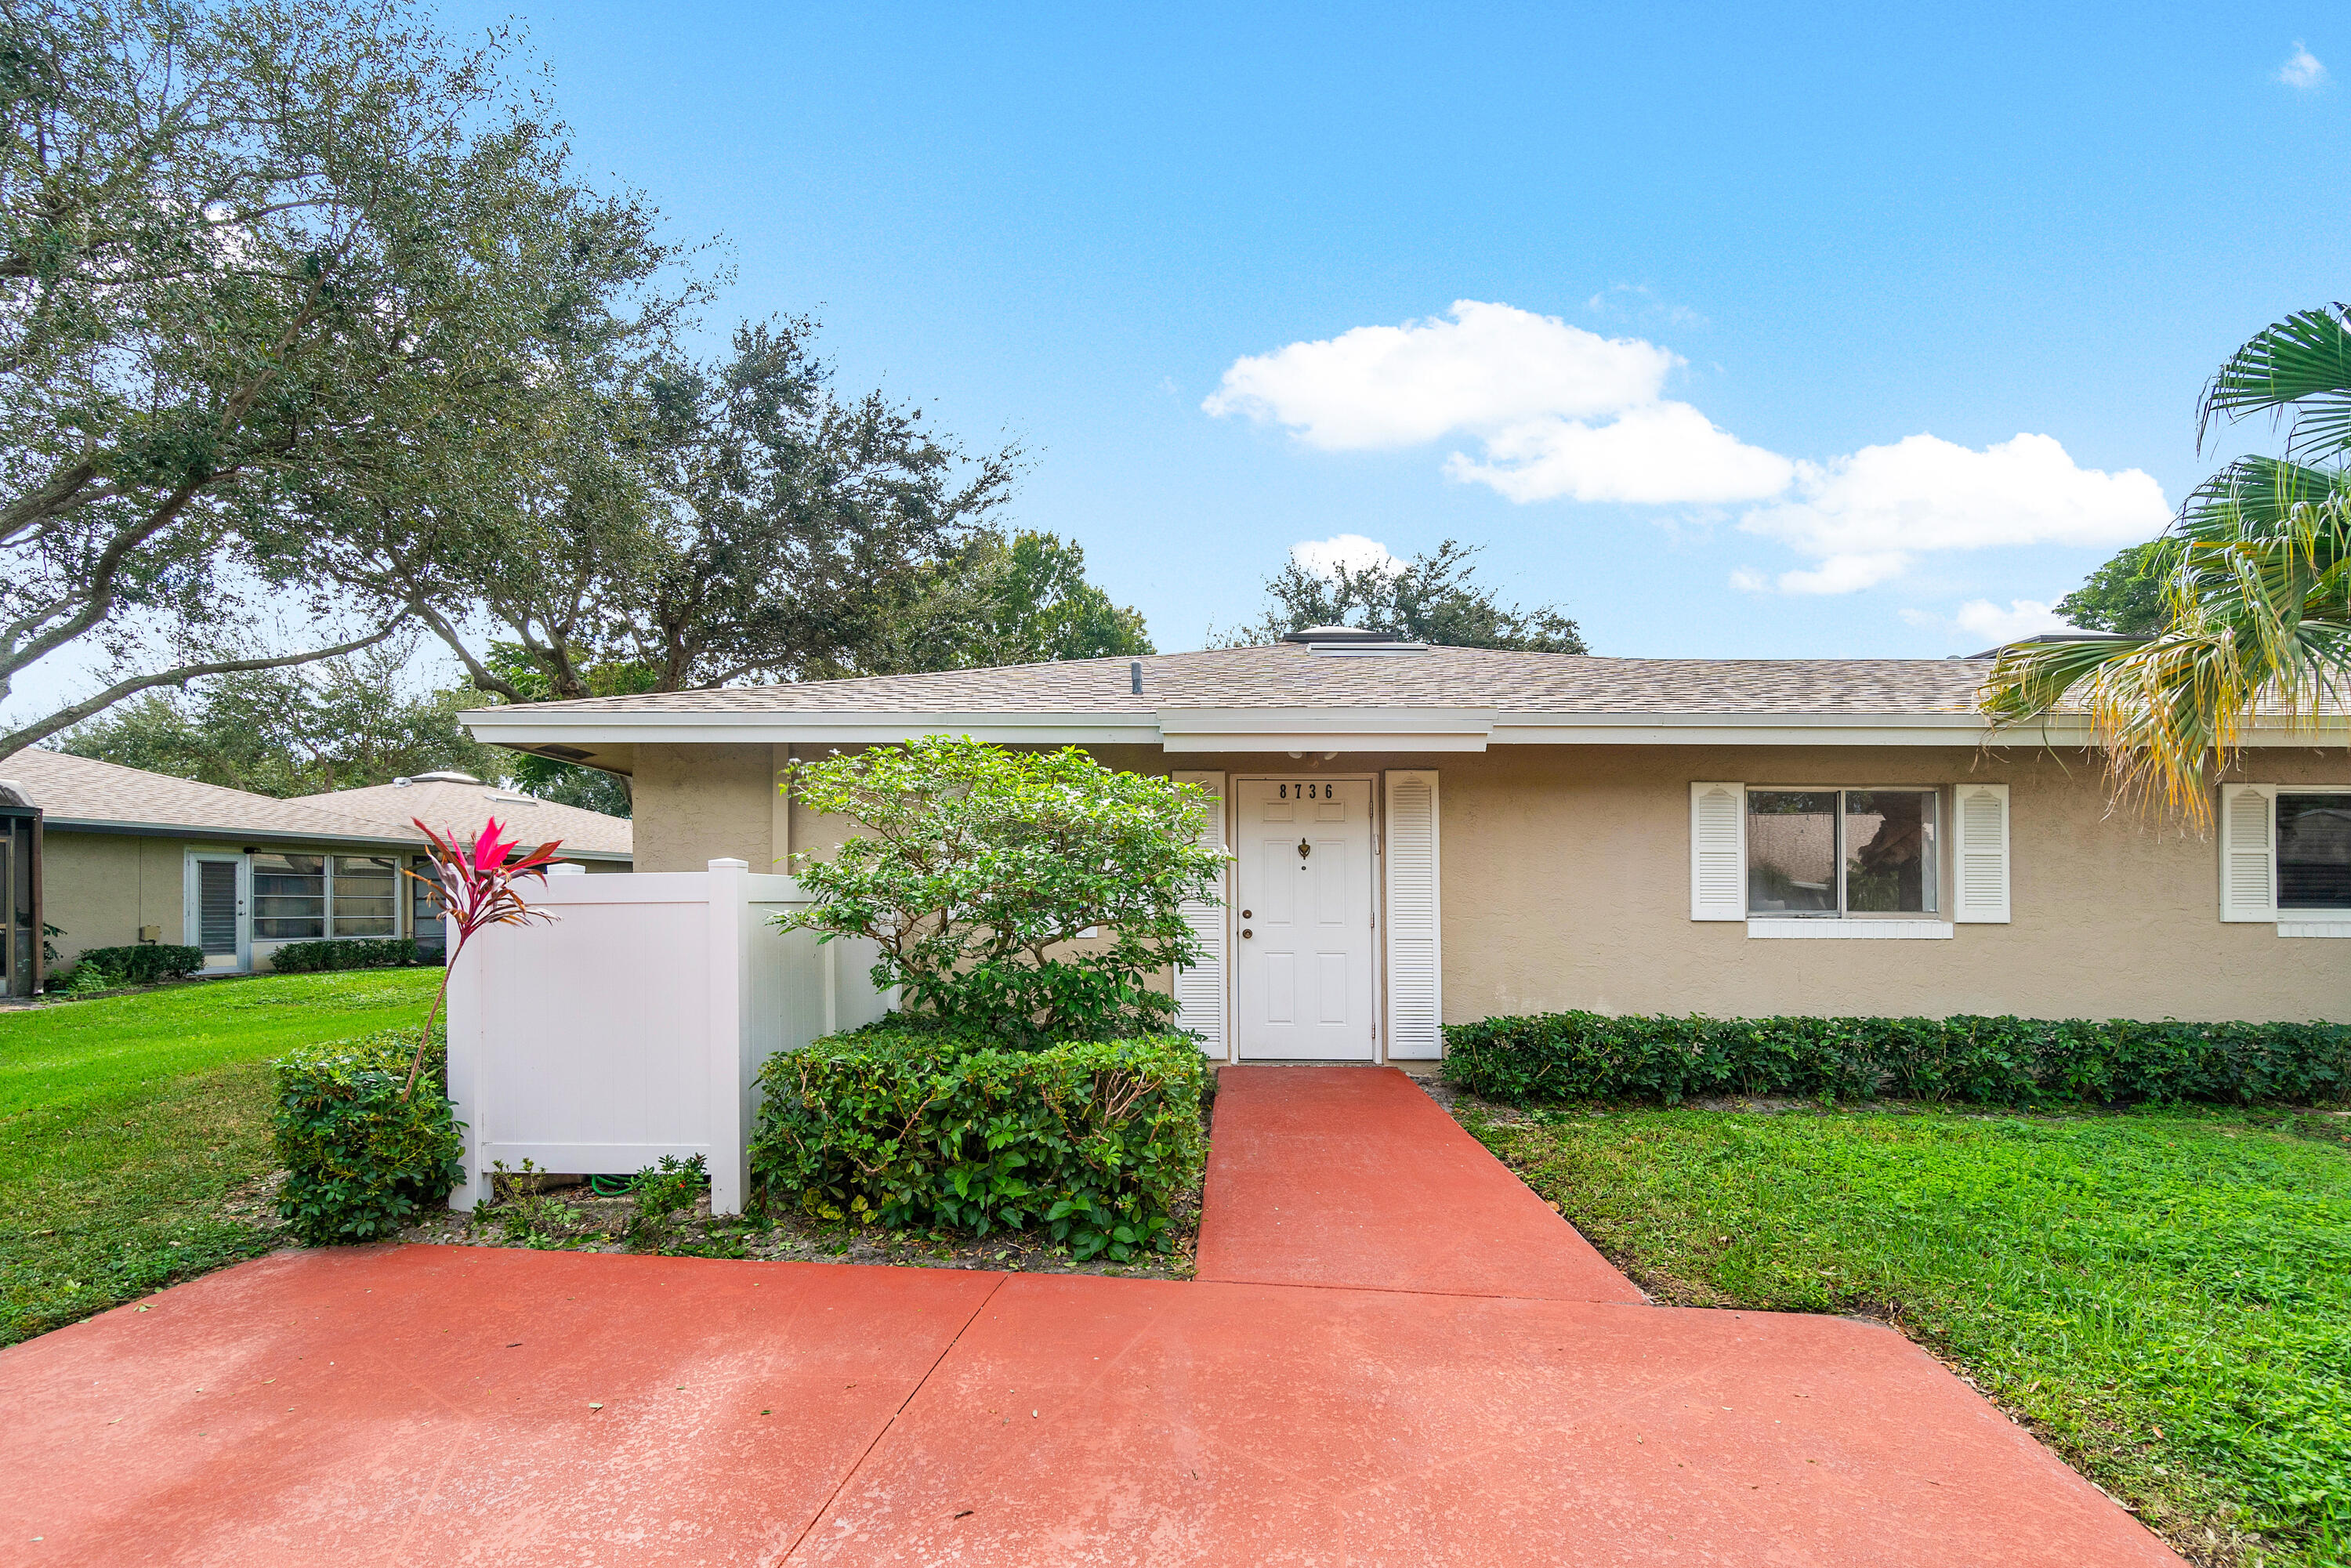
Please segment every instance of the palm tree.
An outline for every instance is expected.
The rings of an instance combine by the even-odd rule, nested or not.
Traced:
[[[2178,548],[2162,591],[2166,622],[2147,635],[2019,645],[2001,652],[1980,695],[1980,705],[1999,729],[2020,727],[2063,709],[2085,712],[2105,751],[2116,793],[2167,806],[2199,830],[2210,821],[2211,779],[2229,763],[2253,719],[2343,734],[2339,721],[2351,676],[2351,313],[2342,305],[2299,312],[2262,330],[2231,357],[2204,390],[2198,410],[2198,451],[2215,423],[2267,412],[2286,429],[2285,456],[2241,456],[2190,494],[2163,538]]]

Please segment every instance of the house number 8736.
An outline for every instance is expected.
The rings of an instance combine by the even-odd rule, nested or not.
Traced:
[[[1327,782],[1284,783],[1280,786],[1279,799],[1290,800],[1334,799],[1333,784]]]

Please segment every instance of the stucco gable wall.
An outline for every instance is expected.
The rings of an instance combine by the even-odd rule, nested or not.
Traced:
[[[1144,770],[1222,769],[1233,774],[1364,773],[1392,768],[1434,768],[1440,775],[1445,1015],[1448,1021],[1567,1008],[1726,1015],[2015,1013],[2020,1015],[2351,1019],[2351,943],[2278,938],[2273,927],[2220,923],[2215,846],[2109,805],[2096,758],[2026,749],[1508,747],[1471,755],[1371,755],[1293,762],[1280,753],[1170,758],[1151,747],[1099,747],[1105,764]],[[1688,784],[1694,780],[1852,787],[2003,782],[2011,785],[2012,924],[1960,926],[1951,940],[1757,940],[1740,924],[1688,920]],[[641,747],[635,803],[639,870],[697,870],[714,855],[737,855],[764,870],[773,859],[772,758],[766,747]],[[2351,785],[2351,759],[2342,752],[2264,749],[2243,774],[2265,781]],[[841,827],[794,810],[789,831],[795,851],[835,843]]]

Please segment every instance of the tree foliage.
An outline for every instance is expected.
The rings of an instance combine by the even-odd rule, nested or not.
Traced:
[[[554,698],[590,695],[588,666],[628,664],[647,672],[649,690],[669,692],[752,679],[795,680],[857,673],[890,647],[936,565],[1007,499],[1019,457],[1013,449],[971,456],[926,425],[921,413],[872,393],[847,400],[835,393],[831,366],[813,354],[813,322],[791,319],[738,328],[730,357],[714,363],[665,362],[643,382],[625,470],[558,476],[556,497],[527,528],[513,558],[494,563],[473,586],[506,639],[523,650]],[[482,688],[520,701],[523,688],[468,651],[454,618],[436,625]]]
[[[2168,624],[2169,616],[2164,601],[2164,583],[2179,562],[2179,542],[2168,537],[2124,549],[2092,572],[2083,585],[2059,601],[2054,612],[2074,627],[2139,637],[2153,635]]]
[[[462,692],[409,693],[401,679],[403,649],[381,647],[304,665],[215,676],[188,689],[147,692],[68,733],[58,749],[120,765],[280,798],[383,784],[397,777],[450,768],[496,781],[504,778],[513,755],[471,739],[454,716],[468,701]]]
[[[2210,818],[2210,779],[2229,762],[2255,717],[2304,727],[2318,741],[2320,715],[2340,716],[2351,693],[2351,329],[2340,307],[2302,311],[2262,330],[2232,355],[2207,387],[2199,409],[2199,442],[2216,422],[2267,413],[2286,423],[2286,456],[2249,455],[2233,461],[2189,495],[2159,546],[2175,554],[2160,582],[2165,622],[2120,642],[2045,643],[2008,649],[1994,664],[1980,700],[2000,727],[2030,725],[2065,706],[2087,712],[2119,792],[2160,801],[2199,828]]]
[[[1264,584],[1270,601],[1263,619],[1216,641],[1226,647],[1273,643],[1286,634],[1321,625],[1346,625],[1381,632],[1395,638],[1450,646],[1582,654],[1590,652],[1575,622],[1550,604],[1531,610],[1501,603],[1497,590],[1476,581],[1473,559],[1479,551],[1450,539],[1406,562],[1353,567],[1335,561],[1325,574],[1291,559]]]
[[[793,870],[816,900],[806,911],[778,918],[784,928],[873,939],[882,951],[871,974],[877,988],[900,988],[904,1010],[1024,1047],[1069,1040],[1102,1040],[1166,1031],[1175,999],[1149,983],[1165,969],[1197,960],[1196,938],[1181,913],[1184,900],[1209,898],[1226,856],[1199,845],[1200,815],[1213,804],[1196,786],[1104,768],[1077,748],[1019,754],[962,737],[932,737],[797,764],[787,786],[809,809],[862,827],[827,859],[795,854]]]
[[[600,196],[570,178],[561,131],[506,82],[504,39],[455,49],[401,1],[229,0],[207,7],[160,0],[37,1],[0,11],[0,685],[68,649],[102,667],[100,689],[0,734],[0,758],[139,692],[202,674],[276,667],[371,644],[431,594],[496,555],[502,520],[547,431],[569,422],[575,368],[664,327],[676,303],[638,291],[672,259],[642,202]],[[299,625],[294,650],[228,656],[215,648],[270,616]]]
[[[990,528],[976,532],[964,546],[937,562],[901,618],[895,644],[872,649],[862,666],[872,673],[898,673],[1154,653],[1141,612],[1120,605],[1085,576],[1083,549],[1051,534],[1022,530],[1008,537]]]

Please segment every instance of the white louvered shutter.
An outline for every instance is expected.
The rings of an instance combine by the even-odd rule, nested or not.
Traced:
[[[1434,1060],[1441,1056],[1441,928],[1439,890],[1438,774],[1433,770],[1386,773],[1384,848],[1386,929],[1387,1055],[1390,1060]]]
[[[1691,919],[1695,921],[1745,920],[1746,915],[1744,846],[1744,786],[1739,783],[1694,782],[1690,788]]]
[[[2220,831],[2220,919],[2225,922],[2270,922],[2276,918],[2274,886],[2273,812],[2275,787],[2263,785],[2224,785],[2221,789]]]
[[[1181,905],[1183,915],[1197,938],[1202,960],[1196,966],[1177,969],[1174,980],[1178,1028],[1197,1032],[1203,1054],[1218,1061],[1229,1058],[1227,916],[1224,895],[1230,881],[1229,865],[1218,886],[1219,898],[1216,902],[1187,900]],[[1216,805],[1201,824],[1200,843],[1226,853],[1226,775],[1221,772],[1174,772],[1174,781],[1200,786],[1213,797]]]
[[[1957,923],[2010,923],[2011,917],[2010,831],[2010,788],[2002,784],[1959,785],[1956,790],[1954,862],[1956,885],[1952,916]]]

